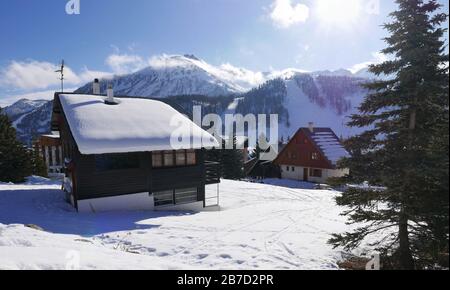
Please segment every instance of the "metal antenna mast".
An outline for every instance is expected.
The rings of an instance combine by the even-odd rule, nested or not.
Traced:
[[[60,73],[60,77],[59,79],[61,82],[61,91],[63,94],[64,90],[64,69],[65,65],[64,58],[62,61],[60,70],[56,70],[55,72]]]

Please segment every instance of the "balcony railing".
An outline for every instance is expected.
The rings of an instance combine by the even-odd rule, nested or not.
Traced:
[[[216,184],[220,183],[220,163],[207,161],[205,163],[205,184],[207,185],[212,184]]]

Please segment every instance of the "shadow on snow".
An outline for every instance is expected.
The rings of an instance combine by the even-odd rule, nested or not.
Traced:
[[[7,224],[31,224],[36,225],[42,228],[46,231],[54,233],[79,235],[89,237],[119,231],[127,231],[157,228],[161,226],[155,219],[159,218],[180,216],[196,214],[191,212],[164,212],[142,211],[129,211],[97,213],[77,213],[74,208],[65,201],[63,191],[56,189],[21,189],[17,190],[0,190],[0,223]]]

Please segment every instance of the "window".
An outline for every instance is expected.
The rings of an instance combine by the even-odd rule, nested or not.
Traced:
[[[176,152],[176,165],[179,166],[185,166],[186,164],[186,152],[183,150],[181,150]]]
[[[163,155],[164,157],[164,167],[173,167],[174,165],[174,155],[173,151],[164,151]]]
[[[287,165],[286,169],[289,173],[290,170],[290,167],[288,166]]]
[[[290,168],[292,169],[292,172],[295,172],[295,167]]]
[[[156,151],[152,153],[152,164],[153,168],[169,167],[180,166],[191,166],[197,164],[196,151],[194,150],[180,150],[178,151]]]
[[[153,193],[155,206],[173,205],[190,203],[198,201],[198,188],[188,188],[184,189],[168,190],[156,192]]]
[[[152,155],[152,164],[153,168],[159,168],[163,166],[163,160],[161,152],[153,152]]]
[[[126,154],[115,154],[95,155],[95,162],[96,170],[102,172],[102,171],[121,170],[132,169],[136,169],[140,167],[139,158],[139,153],[128,153]]]
[[[155,206],[159,206],[166,205],[174,204],[174,200],[173,199],[174,197],[173,192],[174,194],[173,190],[165,190],[167,191],[162,191],[153,193]]]
[[[319,154],[317,152],[313,152],[311,155],[311,159],[314,160],[319,160]]]
[[[322,176],[322,170],[318,169],[310,169],[310,176],[312,177],[316,177],[321,178]]]
[[[196,153],[195,150],[188,150],[187,153],[187,165],[196,165],[197,163],[196,157]]]
[[[198,189],[196,188],[189,188],[187,189],[181,189],[175,190],[175,203],[178,204],[189,203],[198,201]]]

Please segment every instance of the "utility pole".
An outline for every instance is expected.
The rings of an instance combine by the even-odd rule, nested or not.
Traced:
[[[63,94],[64,90],[64,69],[65,65],[64,58],[61,63],[61,65],[60,69],[55,71],[55,72],[60,73],[60,77],[59,79],[61,82],[61,91]]]

